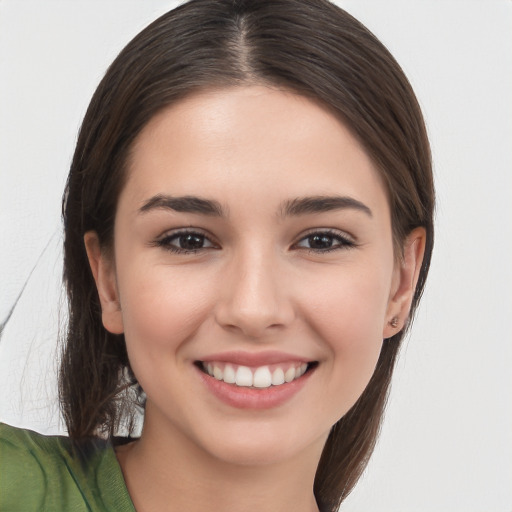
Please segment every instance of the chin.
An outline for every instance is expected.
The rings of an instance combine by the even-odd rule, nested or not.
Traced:
[[[315,458],[317,464],[329,432],[319,435],[305,436],[303,431],[297,430],[291,433],[289,428],[280,428],[274,424],[256,424],[251,425],[245,424],[234,428],[231,426],[218,435],[211,437],[204,443],[203,448],[209,452],[213,457],[228,464],[242,466],[266,466],[290,463],[303,457]]]

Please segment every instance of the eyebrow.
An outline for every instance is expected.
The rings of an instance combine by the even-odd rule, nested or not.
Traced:
[[[297,216],[307,214],[321,213],[336,210],[353,209],[366,213],[369,217],[373,217],[372,211],[368,206],[356,199],[348,196],[311,196],[309,197],[296,198],[285,202],[281,209],[282,216]]]
[[[307,196],[286,201],[281,205],[280,212],[283,217],[320,213],[336,210],[349,209],[353,209],[364,212],[371,218],[373,215],[371,209],[363,203],[349,196]],[[146,213],[153,210],[165,209],[183,213],[190,213],[210,216],[221,217],[225,216],[224,210],[218,201],[202,198],[195,196],[181,196],[177,197],[173,196],[158,194],[145,201],[141,208],[139,209],[139,213]]]
[[[138,213],[146,213],[150,211],[159,209],[172,210],[177,212],[192,213],[211,216],[220,217],[225,215],[222,207],[220,203],[214,200],[205,199],[194,196],[184,196],[176,197],[158,194],[145,201]]]

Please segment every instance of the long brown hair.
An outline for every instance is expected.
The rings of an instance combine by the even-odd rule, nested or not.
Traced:
[[[134,417],[135,404],[126,390],[129,383],[137,401],[142,395],[129,366],[123,335],[111,335],[102,325],[100,304],[83,243],[84,232],[95,229],[105,250],[111,246],[117,201],[124,183],[126,163],[135,138],[156,112],[194,91],[206,88],[260,83],[286,88],[326,104],[360,140],[386,183],[390,203],[395,246],[398,251],[404,238],[415,227],[424,226],[427,234],[425,254],[413,302],[411,316],[418,304],[428,271],[433,242],[434,196],[429,145],[421,112],[410,85],[396,61],[371,32],[343,10],[324,0],[192,0],[156,20],[135,37],[116,58],[95,92],[82,125],[63,200],[64,234],[64,275],[69,301],[69,323],[60,371],[61,406],[70,436],[75,440],[94,435],[114,435],[122,422]],[[318,467],[314,489],[318,505],[324,510],[335,511],[359,478],[376,443],[394,364],[404,331],[385,341],[374,375],[356,405],[333,426]]]

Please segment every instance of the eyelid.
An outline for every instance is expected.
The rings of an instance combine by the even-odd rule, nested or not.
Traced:
[[[305,231],[300,234],[297,238],[297,243],[307,237],[316,234],[326,234],[334,237],[341,238],[350,242],[356,244],[357,241],[355,237],[346,231],[335,228],[327,228],[320,227],[318,228],[312,228]]]
[[[312,228],[302,233],[292,245],[292,248],[297,248],[309,251],[315,253],[325,253],[333,250],[346,249],[358,246],[355,237],[345,231],[333,228]],[[316,234],[327,235],[333,238],[339,242],[339,244],[323,249],[318,249],[298,246],[300,245],[297,244]]]
[[[163,248],[172,252],[180,253],[184,254],[200,252],[201,251],[219,248],[219,244],[212,235],[202,228],[187,226],[188,227],[176,228],[167,230],[153,241],[150,245]],[[199,235],[209,242],[212,245],[192,250],[182,249],[176,246],[171,245],[170,240],[172,239],[176,239],[183,235],[186,235],[191,234]]]
[[[202,228],[191,226],[182,227],[169,229],[165,230],[162,234],[158,235],[155,240],[158,241],[185,234],[197,234],[203,236],[213,243],[217,244],[213,235],[206,230]]]
[[[189,253],[212,249],[220,249],[220,244],[216,241],[215,237],[205,230],[201,228],[190,226],[177,228],[168,230],[154,240],[151,245],[163,248],[174,252],[183,253]],[[358,245],[354,236],[346,232],[336,228],[310,228],[299,235],[291,246],[292,249],[301,249],[316,253],[325,253],[334,250],[343,249],[347,249]],[[169,241],[188,234],[195,234],[205,238],[211,245],[192,250],[183,249],[173,246]],[[331,247],[321,249],[315,248],[301,247],[299,244],[308,238],[316,234],[329,236],[339,242]]]

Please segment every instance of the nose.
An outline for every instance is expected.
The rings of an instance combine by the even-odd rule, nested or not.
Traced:
[[[280,266],[276,258],[261,251],[254,250],[241,254],[227,265],[220,293],[220,298],[216,305],[216,322],[225,329],[241,333],[248,338],[261,338],[269,333],[289,325],[293,321],[295,314],[289,291],[286,274]]]

